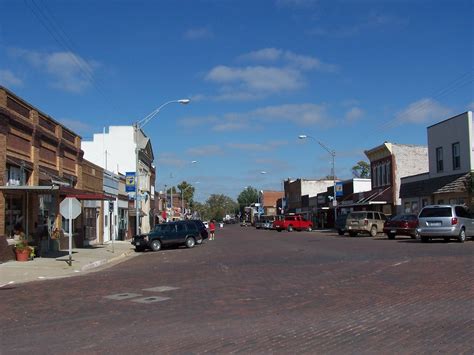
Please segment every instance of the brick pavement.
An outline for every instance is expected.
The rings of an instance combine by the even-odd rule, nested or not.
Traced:
[[[474,242],[421,244],[408,239],[389,241],[384,238],[350,238],[328,233],[280,233],[227,225],[223,230],[218,230],[215,240],[193,249],[168,249],[158,253],[147,252],[142,256],[103,271],[74,278],[22,285],[1,291],[3,309],[0,315],[1,343],[2,354],[34,351],[41,353],[131,353],[140,352],[165,353],[361,353],[369,354],[392,353],[472,353],[474,349],[472,337],[474,310],[473,293],[473,262]],[[149,304],[135,303],[133,299],[113,300],[106,297],[129,292],[145,296],[162,296],[169,299]],[[160,287],[177,287],[167,291]],[[165,290],[158,293],[146,289]]]

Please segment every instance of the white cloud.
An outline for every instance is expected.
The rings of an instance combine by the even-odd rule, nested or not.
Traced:
[[[8,70],[0,70],[0,83],[5,86],[7,87],[9,86],[18,87],[23,85],[23,81],[21,79],[14,75],[14,73]]]
[[[355,23],[349,24],[344,24],[339,26],[335,25],[330,28],[316,27],[307,31],[308,35],[319,36],[339,37],[341,38],[354,36],[359,34],[364,31],[369,31],[378,28],[386,27],[391,28],[398,28],[404,26],[408,23],[408,19],[394,16],[372,12]]]
[[[188,29],[184,34],[184,38],[190,40],[195,40],[212,38],[214,35],[211,29],[207,27],[199,27],[201,28],[196,28]]]
[[[345,117],[347,121],[355,121],[359,119],[365,114],[364,110],[363,110],[358,107],[354,107],[352,108],[346,112]]]
[[[208,145],[206,146],[196,147],[188,149],[187,152],[189,155],[196,156],[210,156],[221,155],[223,154],[223,150],[220,146],[214,145]]]
[[[282,7],[311,7],[316,4],[319,0],[276,0],[276,5]]]
[[[255,152],[270,151],[271,151],[281,146],[286,145],[289,143],[286,141],[268,141],[270,142],[262,143],[230,143],[229,142],[228,147],[235,149]]]
[[[395,119],[400,123],[423,123],[440,120],[444,119],[448,117],[452,114],[452,110],[447,107],[443,106],[438,102],[430,98],[424,98],[412,103],[400,112],[396,114]]]
[[[325,105],[317,105],[315,104],[307,103],[305,104],[289,104],[274,106],[269,106],[255,110],[252,114],[255,116],[260,117],[266,120],[283,120],[293,122],[300,125],[309,125],[318,124],[329,125],[331,120],[327,113],[327,109]]]
[[[291,122],[300,126],[305,126],[318,124],[321,127],[327,127],[332,125],[334,120],[328,113],[326,105],[320,105],[309,103],[301,104],[290,104],[262,107],[251,111],[239,113],[228,113],[221,116],[203,117],[197,117],[184,119],[179,122],[180,125],[192,127],[208,125],[213,131],[230,131],[246,129],[249,127],[256,129],[260,126],[268,125],[268,122],[277,120]]]
[[[81,135],[92,133],[93,129],[93,127],[82,120],[66,119],[60,119],[59,121],[66,127],[77,133]]]
[[[156,158],[158,166],[164,166],[162,165],[177,167],[182,167],[190,161],[186,161],[177,157],[175,153],[162,153],[162,155],[161,153],[157,159]]]
[[[50,75],[52,79],[51,85],[56,88],[70,92],[78,93],[82,92],[91,86],[91,82],[93,79],[93,74],[95,70],[99,65],[96,61],[87,61],[72,52],[63,52],[43,53],[17,48],[11,48],[8,53],[14,57],[22,59],[34,67],[39,69]]]
[[[207,74],[206,79],[221,84],[235,84],[255,92],[275,92],[295,90],[305,85],[300,72],[290,68],[283,68],[256,66],[252,67],[238,68],[230,67],[221,65],[214,68]]]
[[[324,63],[319,59],[315,57],[297,54],[290,51],[286,51],[275,48],[265,48],[256,51],[250,52],[240,56],[239,59],[243,60],[259,62],[273,62],[280,61],[287,65],[302,71],[307,70],[316,70],[330,72],[335,72],[339,68],[333,64]]]

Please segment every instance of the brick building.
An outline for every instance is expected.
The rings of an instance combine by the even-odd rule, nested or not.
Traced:
[[[59,203],[66,197],[76,197],[83,201],[104,198],[101,187],[101,171],[91,164],[84,164],[83,155],[81,148],[81,137],[7,89],[0,86],[0,235],[10,235],[15,227],[23,230],[29,241],[42,249],[54,249],[63,245],[62,234],[53,232],[68,227],[59,213]],[[79,244],[84,240],[85,226],[96,227],[88,216],[83,216],[74,222],[75,241]],[[94,220],[98,212],[94,210]]]

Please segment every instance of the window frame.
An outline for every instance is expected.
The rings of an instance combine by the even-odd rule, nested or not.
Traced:
[[[459,170],[461,169],[460,142],[456,142],[452,144],[452,158],[453,170]],[[455,154],[455,147],[457,147],[457,157]]]
[[[443,156],[443,147],[437,147],[436,150],[436,164],[437,172],[442,172],[444,171]]]

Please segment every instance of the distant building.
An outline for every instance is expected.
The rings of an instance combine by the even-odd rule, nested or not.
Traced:
[[[424,173],[405,177],[401,179],[400,197],[402,201],[403,212],[410,213],[417,213],[424,206],[428,204],[465,204],[473,208],[474,204],[472,190],[474,162],[474,131],[472,112],[469,111],[427,127],[428,143],[429,171]]]
[[[326,191],[329,186],[333,186],[334,182],[333,180],[324,179],[316,180],[300,179],[292,180],[288,179],[284,181],[284,190],[286,207],[285,208],[285,213],[298,213],[307,212],[309,205],[307,200],[312,197],[315,197],[319,193]]]
[[[383,144],[364,152],[370,161],[371,177],[372,190],[365,192],[361,192],[353,196],[353,204],[345,206],[357,210],[373,210],[382,212],[388,215],[397,214],[402,211],[401,200],[399,196],[401,182],[401,178],[416,174],[424,173],[428,171],[428,148],[424,146],[407,145],[385,142]]]
[[[140,128],[136,134],[134,126],[110,126],[108,132],[99,133],[93,134],[93,141],[82,141],[82,147],[85,158],[107,170],[117,174],[126,175],[127,172],[135,172],[136,168],[136,149],[138,144],[139,154],[138,164],[139,176],[139,200],[140,230],[145,233],[150,231],[154,219],[155,177],[155,168],[153,164],[154,157],[152,146],[150,140]],[[136,227],[136,208],[131,205],[128,212],[129,220],[129,228],[131,233],[135,233]],[[135,192],[129,194],[130,199],[135,199]]]
[[[277,203],[279,199],[280,199],[284,196],[284,192],[282,191],[276,191],[264,190],[260,192],[260,199],[263,209],[263,214],[266,215],[277,215],[278,213],[278,207]]]

